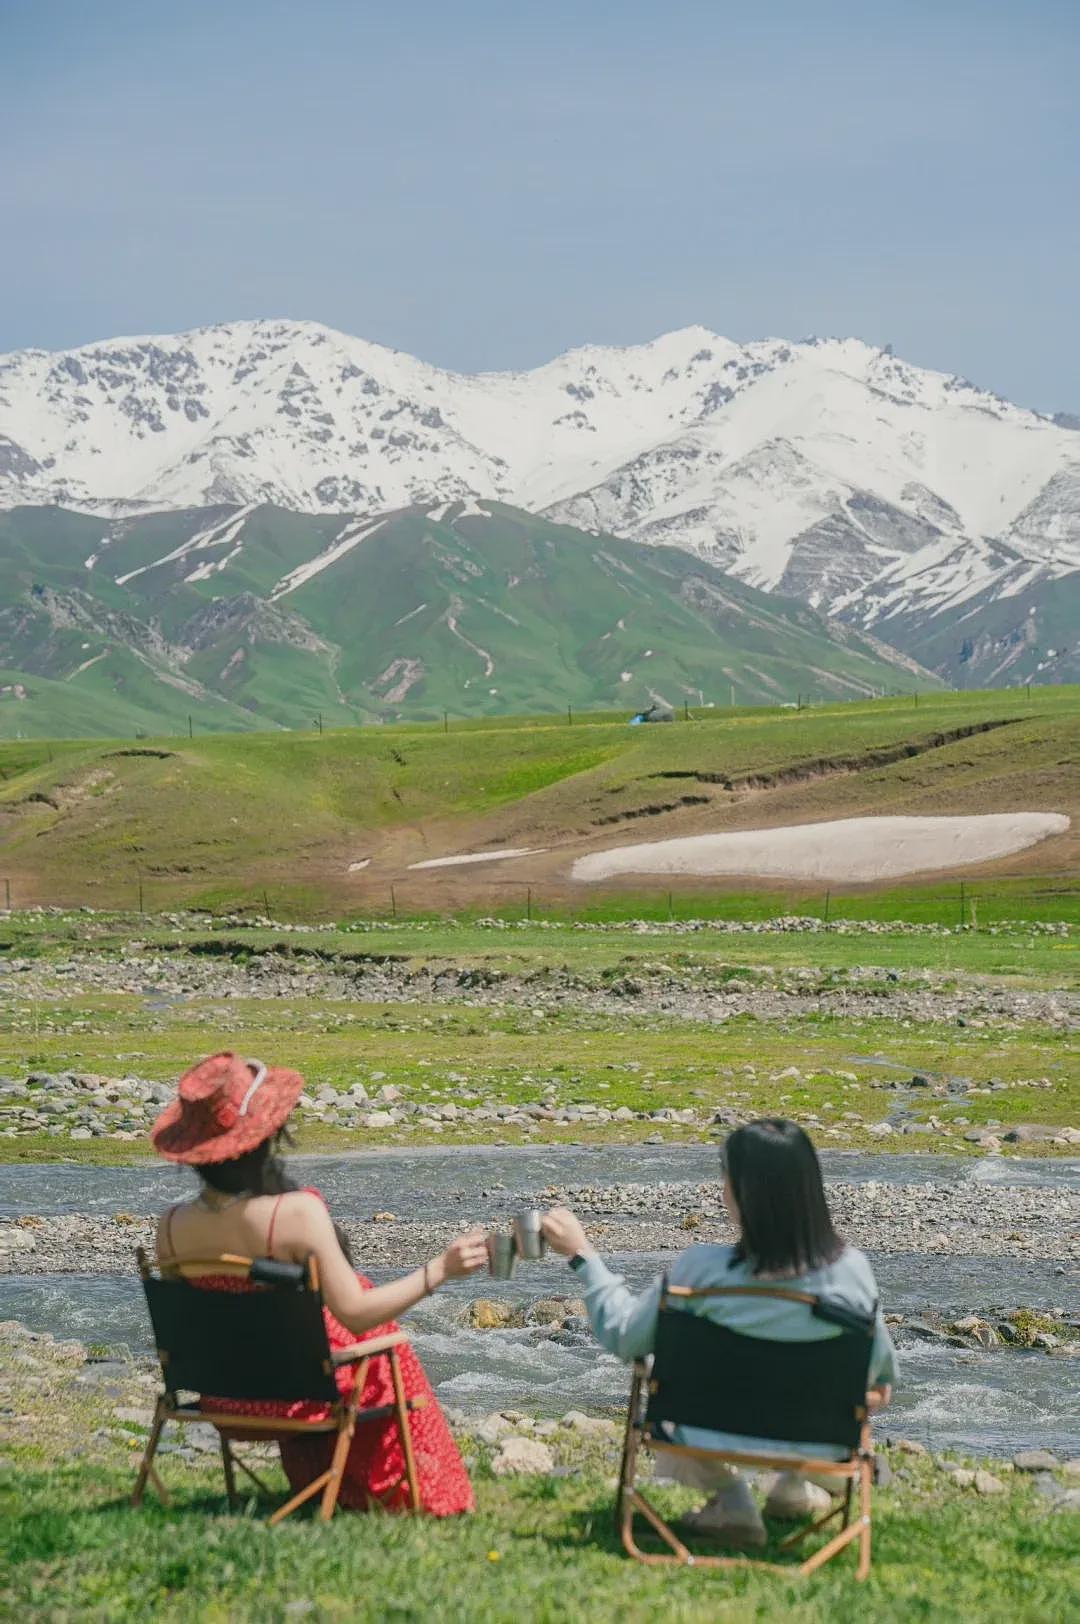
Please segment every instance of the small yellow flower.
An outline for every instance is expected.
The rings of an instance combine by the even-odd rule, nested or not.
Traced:
[[[499,1551],[492,1549],[487,1554],[488,1561],[494,1563],[501,1560],[501,1554]]]

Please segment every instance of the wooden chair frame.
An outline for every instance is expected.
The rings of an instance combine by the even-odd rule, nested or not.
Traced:
[[[350,1390],[329,1406],[325,1420],[304,1420],[205,1410],[201,1400],[181,1404],[177,1392],[169,1387],[168,1351],[157,1349],[164,1381],[131,1499],[132,1506],[141,1506],[148,1481],[152,1483],[165,1506],[172,1500],[153,1462],[166,1424],[171,1421],[211,1423],[219,1433],[228,1509],[239,1507],[235,1470],[238,1466],[266,1496],[274,1493],[234,1450],[233,1431],[277,1441],[296,1434],[332,1434],[336,1437],[329,1468],[278,1507],[268,1520],[273,1527],[321,1491],[320,1520],[329,1522],[336,1508],[352,1439],[358,1425],[394,1418],[401,1441],[410,1512],[421,1511],[420,1490],[409,1420],[409,1412],[425,1407],[427,1398],[406,1399],[398,1349],[409,1340],[403,1331],[365,1340],[338,1350],[327,1348],[324,1368],[328,1376],[342,1366],[356,1367]],[[176,1260],[162,1270],[162,1275],[189,1278],[208,1275],[248,1277],[254,1260],[229,1253],[216,1258]],[[360,1400],[371,1361],[384,1356],[389,1359],[394,1398],[391,1404],[360,1408]],[[308,1289],[318,1292],[318,1266],[313,1255],[308,1261]],[[137,1250],[139,1273],[144,1280],[151,1278],[152,1269],[143,1248]],[[371,1495],[368,1509],[383,1507],[383,1502]],[[386,1494],[399,1488],[400,1478]]]
[[[714,1568],[750,1567],[795,1576],[809,1576],[856,1540],[860,1543],[856,1579],[865,1580],[870,1572],[872,1527],[873,1445],[865,1406],[858,1406],[854,1414],[860,1429],[859,1441],[845,1460],[831,1460],[808,1456],[707,1449],[676,1444],[656,1435],[644,1420],[650,1394],[655,1390],[648,1361],[634,1364],[616,1506],[616,1522],[624,1550],[636,1560],[650,1566],[681,1565]],[[781,1540],[780,1549],[786,1552],[839,1517],[842,1526],[826,1543],[797,1567],[748,1556],[701,1555],[692,1552],[637,1486],[638,1461],[643,1449],[655,1456],[681,1456],[781,1471],[811,1472],[815,1478],[822,1474],[835,1478],[843,1497],[824,1514],[812,1518]],[[697,1290],[667,1286],[664,1296],[683,1300],[721,1295],[757,1294],[814,1304],[817,1300],[811,1294],[771,1287],[716,1287]],[[634,1523],[640,1514],[670,1549],[660,1553],[642,1551],[635,1538]],[[852,1514],[855,1485],[859,1490],[858,1512]]]

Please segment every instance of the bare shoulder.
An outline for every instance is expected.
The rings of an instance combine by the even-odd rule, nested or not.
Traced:
[[[307,1189],[286,1192],[282,1197],[274,1198],[278,1211],[277,1225],[279,1230],[286,1226],[291,1234],[301,1233],[315,1235],[330,1226],[330,1218],[325,1204],[320,1196]]]

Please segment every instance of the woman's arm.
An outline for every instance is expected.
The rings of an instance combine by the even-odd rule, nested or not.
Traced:
[[[317,1196],[298,1191],[283,1200],[276,1232],[283,1247],[299,1260],[313,1252],[318,1264],[323,1298],[330,1311],[350,1332],[360,1335],[401,1315],[448,1280],[474,1273],[488,1261],[484,1232],[475,1230],[456,1238],[445,1251],[411,1273],[380,1287],[364,1288],[340,1248],[328,1210]]]
[[[579,1219],[567,1209],[557,1208],[544,1215],[543,1231],[552,1249],[568,1257],[581,1256],[586,1262],[577,1272],[593,1333],[600,1344],[627,1362],[651,1353],[654,1343],[661,1285],[659,1276],[640,1296],[633,1295],[622,1278],[611,1273],[590,1243]]]

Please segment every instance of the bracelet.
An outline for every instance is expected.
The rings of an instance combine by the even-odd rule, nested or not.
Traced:
[[[432,1289],[429,1283],[428,1273],[429,1267],[429,1262],[425,1261],[423,1265],[424,1293],[425,1297],[432,1295]]]

